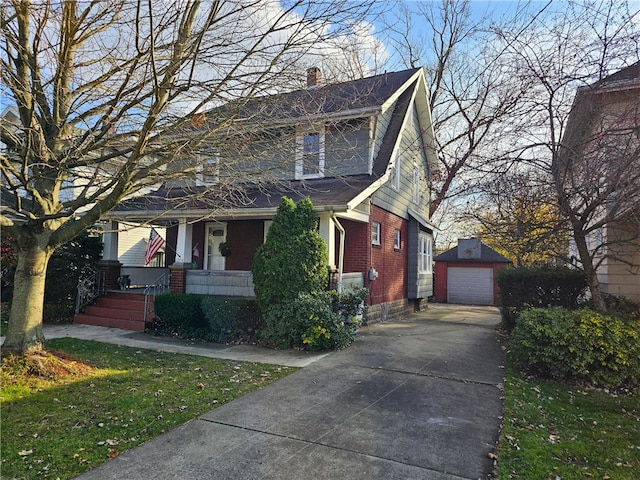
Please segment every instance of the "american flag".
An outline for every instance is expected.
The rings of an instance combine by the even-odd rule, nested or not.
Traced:
[[[154,228],[152,228],[150,234],[149,240],[145,254],[145,265],[149,264],[149,263],[164,244],[164,240],[157,232]]]

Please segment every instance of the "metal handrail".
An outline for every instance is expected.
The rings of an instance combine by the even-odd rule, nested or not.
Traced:
[[[144,322],[146,323],[149,311],[151,297],[155,298],[155,296],[159,294],[169,292],[171,273],[167,272],[161,276],[156,279],[153,284],[145,286],[144,295]]]
[[[95,300],[99,296],[105,294],[105,272],[97,271],[92,271],[85,276],[80,278],[78,282],[75,313],[78,314],[87,305]]]

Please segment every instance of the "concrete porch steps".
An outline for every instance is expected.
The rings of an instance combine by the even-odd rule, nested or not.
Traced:
[[[144,313],[145,304],[144,299],[144,294],[127,291],[109,291],[106,296],[98,298],[95,304],[87,306],[84,313],[77,314],[74,318],[74,323],[108,327],[124,329],[143,332],[145,328]],[[150,309],[146,317],[150,321],[153,317],[153,305],[151,302]]]

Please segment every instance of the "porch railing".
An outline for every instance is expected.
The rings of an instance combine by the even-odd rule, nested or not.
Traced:
[[[94,301],[97,297],[106,294],[105,285],[105,272],[97,271],[93,271],[78,280],[75,313],[78,314],[85,306]]]
[[[144,290],[144,320],[146,323],[150,310],[151,310],[152,302],[156,295],[168,292],[170,288],[170,283],[171,273],[167,272],[161,276],[156,279],[151,285],[147,285]]]

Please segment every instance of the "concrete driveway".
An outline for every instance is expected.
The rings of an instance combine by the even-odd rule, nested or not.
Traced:
[[[493,330],[499,320],[498,310],[491,307],[471,307],[431,304],[427,310],[396,321],[378,324],[361,329],[357,340],[352,346],[319,359],[308,366],[264,388],[223,406],[119,456],[79,477],[83,479],[353,479],[477,479],[489,477],[494,464],[489,457],[497,441],[502,410],[503,353]]]

